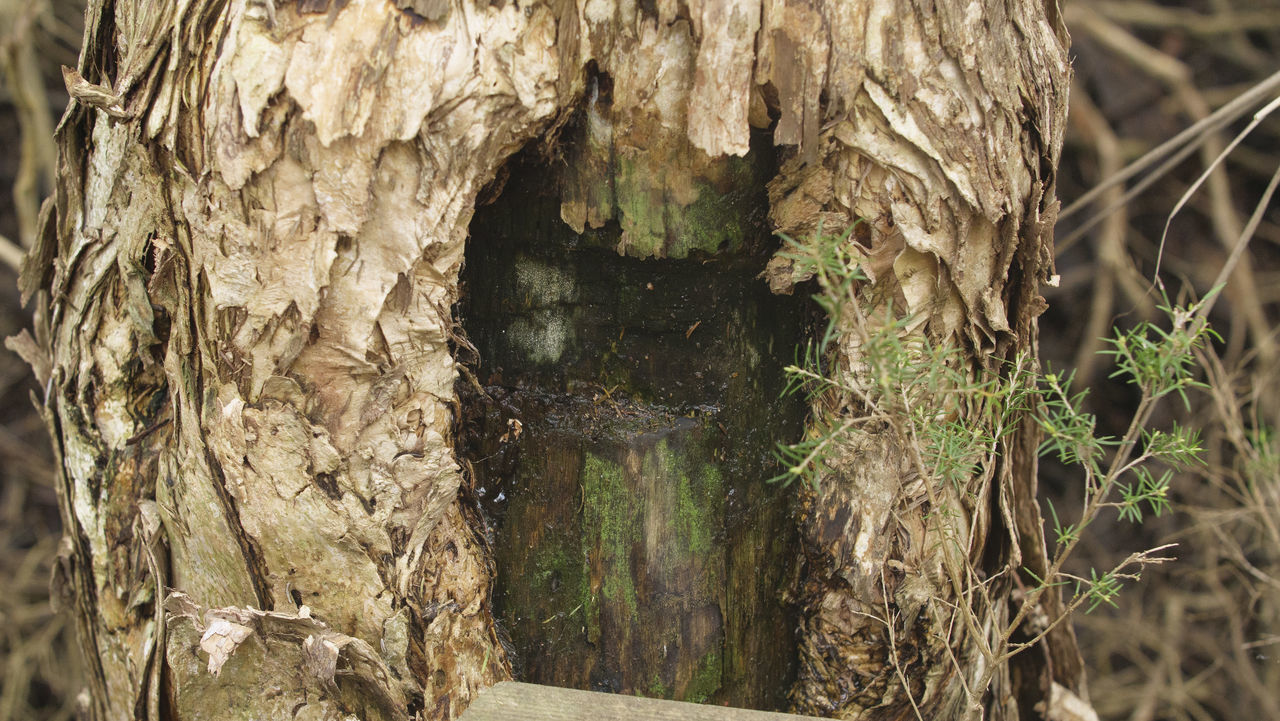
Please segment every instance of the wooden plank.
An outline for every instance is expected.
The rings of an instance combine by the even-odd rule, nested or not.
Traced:
[[[592,692],[516,682],[502,682],[482,692],[462,716],[460,721],[765,721],[796,721],[815,717],[689,703],[605,693]]]

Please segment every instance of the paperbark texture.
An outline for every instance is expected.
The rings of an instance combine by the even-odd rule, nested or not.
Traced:
[[[865,243],[879,301],[918,314],[913,333],[963,345],[979,365],[1034,346],[1038,283],[1051,269],[1052,185],[1065,117],[1066,39],[1053,3],[751,0],[408,1],[100,0],[90,3],[81,65],[65,72],[73,100],[57,132],[61,176],[21,282],[36,308],[35,332],[10,341],[34,366],[59,460],[66,538],[54,588],[76,618],[91,666],[88,718],[455,718],[481,688],[511,673],[489,607],[491,560],[455,454],[454,306],[467,232],[479,194],[516,150],[538,139],[568,159],[561,216],[574,229],[620,224],[619,252],[638,257],[682,257],[701,248],[694,227],[654,207],[697,208],[749,146],[750,126],[771,127],[781,170],[769,184],[771,221],[793,237],[866,219]],[[900,718],[913,714],[885,651],[887,638],[862,612],[882,607],[882,571],[899,606],[910,588],[945,590],[896,441],[869,432],[837,473],[806,499],[800,528],[808,544],[797,708],[847,718]],[[987,479],[975,479],[979,536],[968,540],[975,559],[1035,568],[1044,546],[1034,504],[1034,440],[1025,432],[1007,446]],[[960,678],[976,673],[961,636],[955,664],[923,611],[906,679],[927,718],[952,718],[961,711]],[[987,715],[1014,719],[1056,682],[1078,691],[1082,682],[1068,633],[1019,688],[1000,686]],[[768,277],[779,292],[799,281],[777,260]],[[565,124],[580,109],[589,117],[581,133]],[[846,343],[845,363],[857,365],[858,348]]]

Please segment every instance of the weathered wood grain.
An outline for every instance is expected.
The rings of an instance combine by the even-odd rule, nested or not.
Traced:
[[[793,721],[816,717],[715,706],[568,689],[515,682],[502,682],[480,693],[469,709],[462,716],[460,721],[647,721]]]

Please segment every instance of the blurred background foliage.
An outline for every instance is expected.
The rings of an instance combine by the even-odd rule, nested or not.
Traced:
[[[46,427],[30,400],[37,387],[29,369],[17,356],[0,347],[0,585],[0,721],[72,719],[81,685],[81,658],[69,618],[52,610],[49,591],[50,571],[61,537],[57,498],[52,483],[54,468]],[[41,201],[50,192],[56,161],[52,132],[67,102],[59,66],[75,66],[82,35],[84,0],[0,0],[0,337],[10,337],[29,324],[29,314],[19,306],[15,264],[32,236]]]
[[[1240,119],[1203,138],[1203,145],[1132,198],[1125,192],[1145,183],[1142,174],[1105,192],[1057,225],[1057,265],[1062,284],[1046,293],[1050,308],[1041,321],[1041,360],[1056,367],[1076,369],[1078,388],[1089,388],[1092,409],[1113,433],[1127,421],[1135,391],[1108,378],[1110,358],[1095,353],[1110,328],[1152,319],[1159,294],[1150,290],[1156,269],[1171,295],[1185,299],[1207,295],[1280,167],[1280,111],[1270,116],[1233,150],[1168,222],[1183,195],[1259,109],[1280,95],[1280,3],[1275,0],[1196,0],[1158,3],[1147,0],[1067,1],[1063,10],[1072,34],[1075,75],[1071,100],[1071,126],[1060,168],[1058,194],[1065,208],[1126,165],[1263,82],[1272,86]],[[1200,358],[1208,390],[1190,395],[1190,409],[1167,403],[1163,427],[1176,422],[1202,429],[1207,465],[1174,478],[1172,513],[1138,524],[1092,526],[1075,572],[1107,567],[1128,549],[1175,542],[1178,562],[1149,569],[1140,583],[1126,587],[1113,607],[1076,617],[1094,705],[1103,719],[1280,719],[1280,444],[1280,384],[1276,327],[1280,300],[1280,206],[1263,213],[1210,318],[1223,340]],[[1041,491],[1061,509],[1080,503],[1074,476],[1047,463],[1041,473]],[[1114,205],[1115,212],[1081,233],[1090,217]]]
[[[1136,399],[1133,389],[1110,377],[1109,358],[1097,354],[1111,329],[1156,319],[1155,268],[1173,298],[1186,300],[1209,292],[1280,165],[1280,111],[1263,121],[1208,177],[1167,227],[1171,210],[1258,108],[1280,95],[1274,86],[1240,118],[1206,135],[1186,159],[1162,172],[1137,175],[1072,209],[1073,202],[1133,161],[1268,80],[1280,88],[1280,0],[1064,0],[1064,10],[1073,39],[1071,125],[1059,172],[1058,196],[1071,212],[1057,226],[1059,287],[1045,289],[1050,308],[1041,321],[1041,358],[1051,369],[1076,370],[1076,388],[1087,389],[1103,430],[1121,431]],[[1200,357],[1208,390],[1192,395],[1188,409],[1172,403],[1160,424],[1185,423],[1202,429],[1209,463],[1174,479],[1172,512],[1141,524],[1099,524],[1092,527],[1073,572],[1112,566],[1129,549],[1176,542],[1178,562],[1149,570],[1141,582],[1125,589],[1114,608],[1105,606],[1075,619],[1089,671],[1091,698],[1102,719],[1159,720],[1280,719],[1280,338],[1280,208],[1264,210],[1211,318],[1223,340]],[[11,353],[0,351],[0,577],[7,584],[0,596],[0,720],[71,718],[78,702],[80,659],[68,621],[49,606],[48,579],[61,533],[46,430],[30,399],[37,390],[27,368]],[[18,301],[14,267],[33,233],[40,201],[48,193],[55,164],[50,134],[67,102],[59,67],[74,66],[83,26],[83,0],[0,0],[0,337],[12,336],[30,321]],[[1040,491],[1065,514],[1080,503],[1079,483],[1070,470],[1045,462]]]

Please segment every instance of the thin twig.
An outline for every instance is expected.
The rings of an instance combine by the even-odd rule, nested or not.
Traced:
[[[22,249],[7,237],[0,233],[0,261],[17,272],[21,270],[21,266],[25,253]]]
[[[1125,182],[1155,164],[1171,152],[1188,145],[1193,149],[1203,142],[1206,134],[1220,129],[1248,113],[1251,109],[1273,98],[1280,89],[1280,70],[1254,85],[1251,89],[1145,154],[1120,172],[1095,186],[1089,191],[1073,202],[1058,215],[1059,223],[1087,207],[1108,188]],[[1095,223],[1101,218],[1091,218],[1090,223]]]

